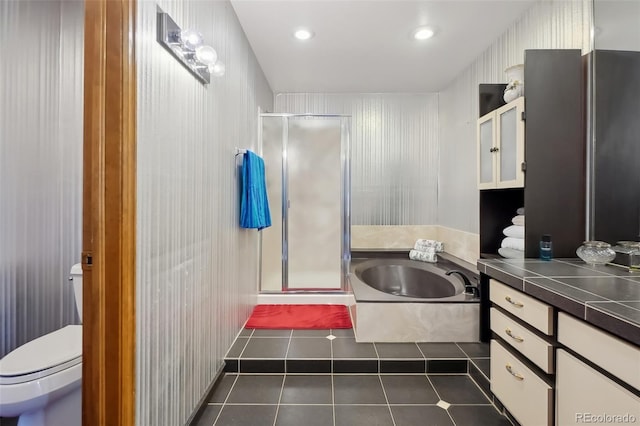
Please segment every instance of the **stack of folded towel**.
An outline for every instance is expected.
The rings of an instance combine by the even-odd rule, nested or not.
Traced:
[[[412,260],[416,260],[420,261],[433,263],[437,262],[437,252],[442,252],[444,248],[442,242],[434,240],[422,239],[418,239],[415,244],[413,249],[409,253],[409,258]]]
[[[525,243],[524,240],[525,227],[524,229],[525,221],[524,208],[520,208],[516,210],[518,215],[512,218],[512,224],[504,229],[503,234],[507,237],[502,240],[501,247],[498,252],[502,257],[509,258],[524,258]]]

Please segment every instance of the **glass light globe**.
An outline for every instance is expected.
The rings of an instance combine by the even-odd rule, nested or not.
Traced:
[[[210,65],[209,67],[209,71],[213,76],[220,77],[224,75],[225,73],[225,65],[222,61],[217,61],[214,65]]]
[[[181,42],[184,47],[189,50],[194,50],[198,47],[202,45],[203,41],[203,37],[202,34],[194,30],[183,30],[180,35]]]
[[[213,47],[205,45],[196,48],[195,53],[197,60],[206,65],[214,65],[217,60],[217,53]]]

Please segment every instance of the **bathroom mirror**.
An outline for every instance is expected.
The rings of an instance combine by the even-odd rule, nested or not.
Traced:
[[[591,78],[592,90],[590,118],[591,127],[590,196],[591,201],[589,238],[614,243],[621,240],[640,240],[640,119],[640,32],[640,0],[594,0],[594,51],[590,54],[592,59]]]

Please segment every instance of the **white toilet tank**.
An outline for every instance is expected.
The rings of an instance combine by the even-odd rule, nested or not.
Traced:
[[[79,263],[72,266],[70,273],[72,280],[74,288],[74,292],[75,302],[79,318],[82,323],[82,298],[83,294],[82,287],[82,268],[80,263]]]

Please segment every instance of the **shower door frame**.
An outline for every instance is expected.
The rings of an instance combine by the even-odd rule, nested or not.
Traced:
[[[287,113],[259,113],[258,132],[259,147],[261,155],[263,150],[263,117],[280,117],[282,121],[282,150],[283,158],[281,174],[282,178],[282,232],[282,285],[280,291],[262,289],[262,233],[259,240],[259,293],[264,294],[273,294],[292,293],[301,294],[342,293],[348,291],[348,276],[351,258],[350,253],[351,235],[350,231],[351,205],[351,171],[350,167],[351,141],[351,115],[337,114],[315,114],[307,113],[303,114]],[[288,160],[287,153],[289,122],[293,118],[307,118],[340,119],[341,145],[340,149],[341,175],[341,272],[340,287],[335,289],[327,289],[313,288],[303,289],[297,288],[289,290],[288,275],[288,209],[289,205],[288,192]]]

